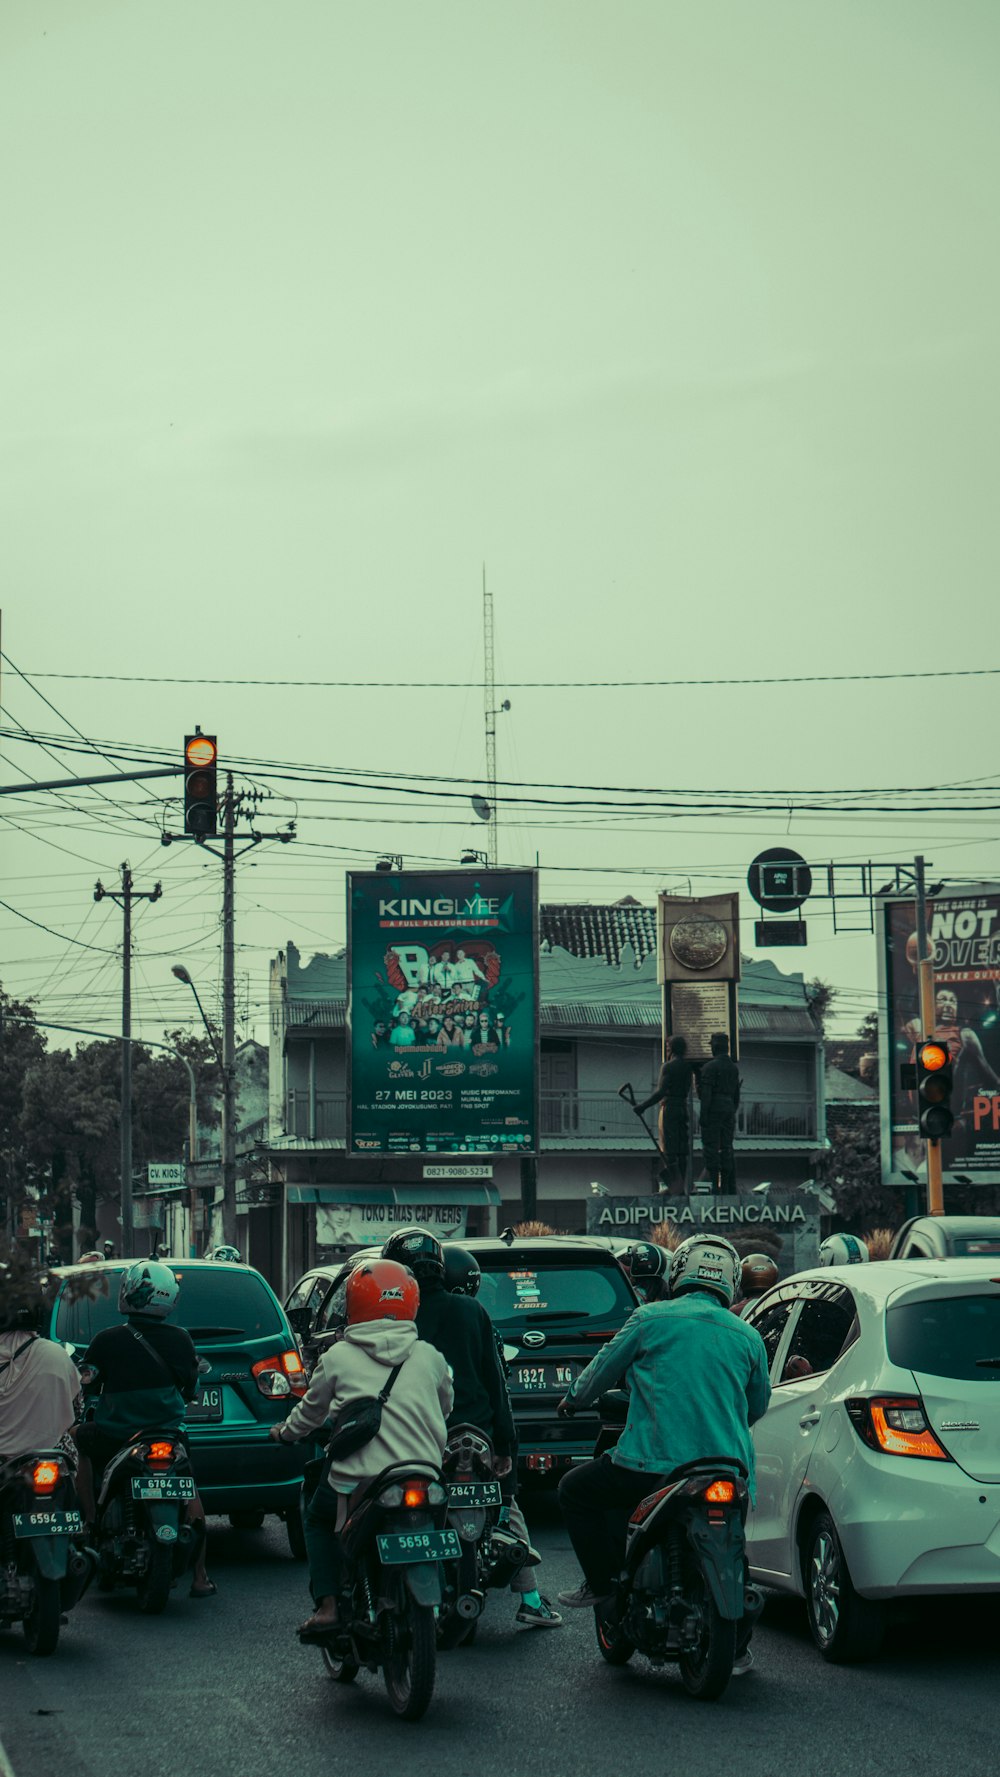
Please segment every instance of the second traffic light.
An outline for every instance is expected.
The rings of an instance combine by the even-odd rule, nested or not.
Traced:
[[[950,1105],[954,1081],[953,1066],[950,1051],[946,1043],[933,1039],[918,1044],[916,1054],[916,1067],[920,1133],[928,1141],[938,1141],[950,1135],[955,1121]]]
[[[185,738],[184,753],[184,832],[196,838],[214,836],[217,832],[217,750],[216,737],[197,732]]]

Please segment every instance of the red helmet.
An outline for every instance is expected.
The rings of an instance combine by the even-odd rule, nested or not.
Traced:
[[[419,1285],[411,1272],[404,1266],[391,1260],[379,1259],[363,1262],[352,1271],[346,1283],[346,1320],[348,1326],[385,1319],[400,1321],[414,1321],[420,1299]]]

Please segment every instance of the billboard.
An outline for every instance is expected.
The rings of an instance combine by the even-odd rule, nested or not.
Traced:
[[[538,933],[537,872],[529,870],[495,869],[392,874],[375,872],[348,875],[348,1147],[357,1155],[536,1153],[538,1125]]]
[[[382,1245],[398,1228],[418,1225],[431,1231],[441,1240],[460,1238],[466,1233],[467,1205],[440,1205],[432,1199],[425,1205],[392,1206],[366,1201],[363,1187],[358,1190],[358,1202],[351,1204],[319,1205],[316,1210],[316,1242],[318,1247],[355,1248],[367,1245]]]
[[[1000,886],[985,884],[940,895],[927,901],[928,932],[934,969],[935,1027],[932,1034],[948,1047],[953,1061],[954,1083],[952,1106],[956,1119],[951,1137],[941,1144],[944,1180],[962,1178],[985,1184],[1000,1184]],[[901,1085],[900,1064],[913,1061],[920,1028],[915,904],[912,899],[891,898],[882,903],[879,939],[880,985],[880,1091],[882,1132],[881,1153],[884,1182],[900,1185],[910,1183],[903,1171],[926,1181],[926,1148],[919,1134],[915,1092]]]

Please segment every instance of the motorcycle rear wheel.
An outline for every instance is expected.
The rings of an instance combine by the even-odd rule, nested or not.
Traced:
[[[461,1617],[453,1605],[443,1618],[438,1617],[436,1629],[437,1645],[444,1652],[462,1645],[467,1645],[474,1635],[478,1620]],[[478,1584],[479,1580],[476,1545],[463,1544],[456,1577],[456,1589],[458,1597],[470,1593]]]
[[[731,1678],[735,1656],[737,1624],[722,1617],[713,1600],[700,1568],[691,1566],[685,1577],[684,1593],[700,1610],[702,1618],[702,1632],[698,1647],[694,1652],[680,1654],[678,1662],[681,1679],[688,1694],[700,1700],[715,1700],[723,1694]]]
[[[602,1656],[608,1664],[614,1667],[621,1667],[628,1663],[635,1651],[635,1643],[624,1634],[620,1625],[614,1622],[598,1608],[595,1612],[595,1626],[598,1646]]]
[[[424,1715],[433,1696],[436,1661],[436,1628],[433,1607],[417,1604],[408,1591],[404,1590],[400,1605],[383,1619],[384,1627],[383,1674],[390,1703],[395,1713],[405,1720],[416,1721]]]
[[[36,1572],[33,1576],[33,1594],[29,1611],[23,1620],[23,1631],[28,1650],[32,1655],[43,1656],[51,1655],[56,1649],[59,1637],[61,1610],[61,1590],[58,1580],[43,1577]]]
[[[168,1601],[173,1578],[174,1562],[174,1546],[154,1543],[151,1549],[148,1567],[137,1587],[137,1597],[140,1611],[144,1614],[154,1615],[162,1613]]]

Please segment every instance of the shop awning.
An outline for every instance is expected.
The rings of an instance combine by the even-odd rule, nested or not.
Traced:
[[[287,1202],[297,1204],[379,1205],[384,1206],[411,1207],[426,1205],[499,1206],[501,1201],[499,1189],[493,1182],[471,1181],[444,1182],[429,1180],[424,1184],[413,1184],[375,1187],[364,1185],[310,1186],[288,1185]]]

